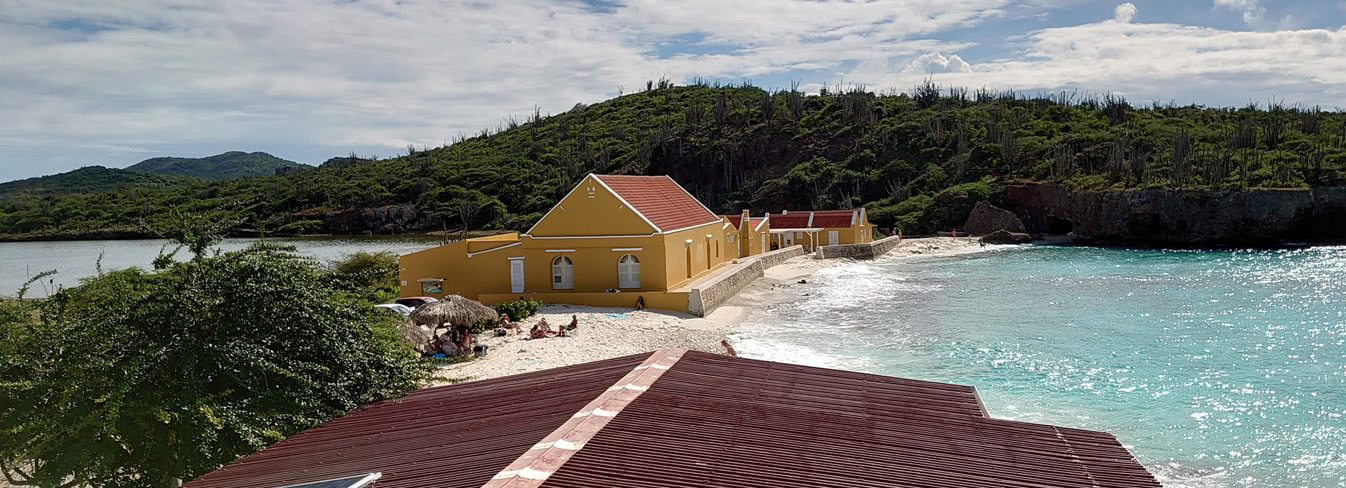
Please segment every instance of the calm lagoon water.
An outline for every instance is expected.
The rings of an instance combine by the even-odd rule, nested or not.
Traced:
[[[977,386],[993,417],[1112,431],[1168,487],[1346,487],[1346,246],[1290,250],[1210,251],[1129,250],[1081,247],[1026,246],[944,258],[891,258],[827,268],[792,290],[808,296],[755,313],[734,338],[738,350],[746,356]]]
[[[56,276],[30,288],[29,296],[37,297],[44,296],[56,285],[72,286],[79,283],[79,279],[94,275],[101,254],[103,269],[118,269],[136,266],[149,269],[153,259],[168,241],[162,240],[118,240],[114,241],[0,242],[0,296],[13,296],[21,285],[33,275],[48,270],[57,270]],[[421,236],[374,237],[270,238],[266,241],[294,245],[300,253],[322,260],[329,260],[360,251],[390,251],[400,255],[440,245],[440,238]],[[243,249],[258,239],[227,239],[218,247],[227,251]],[[183,259],[187,257],[187,251],[183,250],[177,255]]]

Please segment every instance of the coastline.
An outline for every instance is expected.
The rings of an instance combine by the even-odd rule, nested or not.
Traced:
[[[634,311],[627,308],[610,308],[568,305],[545,305],[536,315],[521,321],[525,331],[544,317],[553,328],[569,323],[573,314],[579,321],[579,333],[569,337],[551,337],[544,339],[526,339],[524,334],[499,337],[483,334],[478,338],[481,344],[489,345],[489,354],[471,361],[442,366],[435,371],[432,384],[436,385],[484,379],[559,367],[663,349],[680,348],[726,355],[726,350],[721,344],[750,316],[755,307],[788,301],[798,297],[790,288],[800,280],[806,280],[819,270],[855,261],[848,259],[815,260],[811,254],[793,258],[766,270],[764,277],[754,281],[704,318],[682,313],[659,310]],[[906,239],[881,259],[888,260],[919,256],[949,256],[983,251],[975,238],[934,237]]]

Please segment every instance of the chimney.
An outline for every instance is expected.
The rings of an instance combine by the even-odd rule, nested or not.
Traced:
[[[781,213],[783,215],[788,214],[788,209],[783,209]]]

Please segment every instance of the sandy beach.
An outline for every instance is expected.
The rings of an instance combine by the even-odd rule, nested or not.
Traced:
[[[681,348],[722,354],[727,353],[721,342],[759,306],[796,298],[789,288],[800,280],[806,280],[819,269],[851,261],[844,259],[819,260],[807,255],[794,258],[766,270],[764,277],[755,281],[703,319],[682,313],[654,310],[635,311],[628,309],[567,305],[546,305],[536,315],[521,321],[525,331],[544,317],[553,327],[570,323],[572,315],[579,319],[579,333],[571,336],[528,340],[524,334],[497,337],[484,334],[478,340],[489,347],[488,355],[469,362],[443,366],[436,371],[436,383],[455,381],[485,379],[670,348]],[[902,259],[917,256],[937,256],[977,252],[982,249],[974,238],[908,238],[880,260]]]

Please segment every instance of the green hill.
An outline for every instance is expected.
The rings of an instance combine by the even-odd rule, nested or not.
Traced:
[[[1297,187],[1346,183],[1346,114],[1280,106],[1229,108],[1163,106],[1135,107],[1116,97],[1093,98],[1070,95],[1028,96],[1007,92],[941,90],[927,84],[903,94],[877,94],[854,88],[811,95],[790,91],[768,92],[755,87],[672,86],[663,82],[646,90],[550,116],[535,115],[438,147],[390,159],[324,167],[281,175],[160,189],[131,196],[114,193],[67,194],[43,207],[31,200],[0,204],[0,233],[39,234],[71,229],[116,228],[138,220],[155,221],[175,208],[237,223],[239,231],[360,233],[435,230],[466,225],[474,229],[525,229],[587,173],[669,174],[717,212],[868,206],[872,222],[884,229],[900,227],[910,235],[959,225],[977,199],[995,199],[1002,184],[1014,181],[1060,182],[1075,188],[1108,189],[1155,187],[1234,189],[1253,187]],[[401,205],[398,212],[366,210]]]
[[[163,157],[147,159],[127,168],[129,170],[196,177],[211,180],[221,180],[276,175],[279,168],[299,168],[308,166],[279,158],[263,152],[246,153],[239,151],[232,151],[216,155],[200,158]]]
[[[88,166],[64,173],[0,183],[0,199],[11,199],[26,196],[34,196],[122,191],[132,187],[150,189],[188,184],[201,181],[196,178],[173,175],[166,175],[97,166]]]

